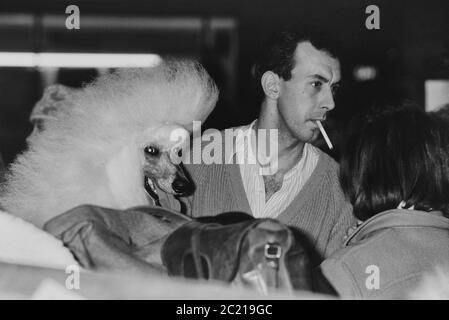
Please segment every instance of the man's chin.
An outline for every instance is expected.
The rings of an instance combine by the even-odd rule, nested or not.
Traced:
[[[317,130],[311,130],[310,132],[304,133],[302,133],[299,137],[298,135],[298,140],[304,143],[311,143],[318,139],[319,133],[319,131]]]

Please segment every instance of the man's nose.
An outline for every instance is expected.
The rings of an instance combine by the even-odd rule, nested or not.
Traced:
[[[333,90],[329,90],[329,91],[326,96],[325,100],[323,102],[322,108],[328,109],[326,110],[329,111],[330,111],[334,109],[335,108],[335,104],[334,97],[332,91]]]

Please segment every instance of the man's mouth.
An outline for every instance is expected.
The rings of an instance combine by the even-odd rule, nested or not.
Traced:
[[[322,117],[316,117],[309,119],[314,122],[318,121],[323,122],[326,120],[326,116],[325,115]]]
[[[309,121],[310,121],[312,125],[314,130],[320,129],[319,128],[317,122],[317,121],[322,122],[324,122],[326,119],[326,115],[325,115],[321,117],[314,117],[309,119]]]

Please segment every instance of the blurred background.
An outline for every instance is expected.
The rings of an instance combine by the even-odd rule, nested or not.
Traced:
[[[45,87],[55,82],[78,88],[99,74],[111,71],[114,67],[97,64],[92,59],[87,66],[75,67],[55,59],[47,66],[28,64],[16,53],[102,53],[153,54],[157,57],[165,55],[194,58],[201,61],[219,86],[221,93],[217,107],[202,129],[212,127],[220,129],[248,123],[257,116],[259,105],[255,85],[251,77],[252,66],[263,42],[269,35],[287,25],[299,22],[321,26],[342,43],[343,52],[342,59],[343,85],[336,99],[337,106],[328,124],[331,138],[337,147],[334,156],[338,157],[338,133],[354,115],[377,103],[408,100],[419,104],[429,110],[449,101],[449,0],[378,0],[374,1],[352,0],[276,0],[147,0],[86,0],[70,2],[60,0],[16,1],[2,0],[0,4],[0,152],[8,165],[25,147],[25,139],[32,129],[28,119],[33,106],[41,97]],[[377,5],[380,10],[380,30],[366,30],[365,21],[369,15],[364,11],[368,5]],[[74,4],[80,8],[80,29],[67,29],[65,23],[67,16],[66,7]],[[17,63],[1,63],[12,59]]]

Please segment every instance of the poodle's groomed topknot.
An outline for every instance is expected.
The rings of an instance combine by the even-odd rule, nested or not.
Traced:
[[[152,68],[122,69],[108,75],[103,76],[85,88],[86,94],[81,96],[76,109],[82,109],[86,106],[93,106],[95,110],[87,110],[90,118],[93,112],[99,113],[110,112],[111,106],[115,107],[120,114],[121,121],[120,125],[127,125],[123,114],[129,115],[129,121],[134,128],[140,128],[147,127],[153,118],[159,123],[163,122],[181,125],[190,131],[192,126],[192,120],[204,121],[213,109],[218,97],[218,90],[214,82],[205,69],[197,62],[189,60],[165,60],[160,64]]]

